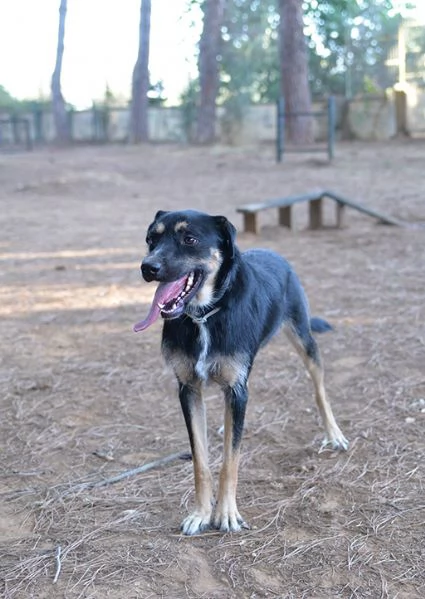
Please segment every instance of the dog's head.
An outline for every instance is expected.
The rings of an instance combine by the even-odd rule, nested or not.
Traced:
[[[236,229],[224,216],[213,216],[195,211],[188,210],[173,212],[158,211],[147,232],[148,253],[141,265],[142,275],[147,282],[155,281],[159,283],[148,318],[134,326],[136,331],[143,330],[152,324],[160,315],[165,319],[177,318],[187,310],[207,306],[213,304],[219,272],[224,269],[229,269],[234,258]]]

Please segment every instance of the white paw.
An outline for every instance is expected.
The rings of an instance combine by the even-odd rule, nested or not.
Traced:
[[[185,518],[181,525],[181,531],[186,535],[190,536],[202,533],[204,531],[210,527],[211,517],[211,512],[206,512],[196,511],[191,514]]]
[[[340,430],[338,432],[330,437],[326,436],[323,441],[319,450],[319,453],[329,449],[334,450],[338,450],[347,451],[349,447],[349,443]]]
[[[236,509],[233,510],[224,508],[225,509],[221,509],[217,508],[215,514],[213,522],[214,527],[219,530],[223,532],[237,532],[244,528],[245,529],[249,529],[249,526],[244,520]]]

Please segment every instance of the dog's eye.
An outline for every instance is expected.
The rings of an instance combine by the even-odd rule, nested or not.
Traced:
[[[156,240],[155,236],[150,235],[146,237],[146,242],[149,248],[152,249],[155,245],[157,240]]]
[[[193,246],[197,244],[199,241],[198,239],[190,235],[186,235],[183,239],[185,245]]]

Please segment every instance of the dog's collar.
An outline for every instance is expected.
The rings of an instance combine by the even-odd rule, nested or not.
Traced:
[[[197,317],[190,314],[188,314],[189,318],[195,323],[199,325],[201,324],[205,324],[207,322],[208,318],[215,314],[216,313],[221,309],[221,307],[217,307],[208,312],[204,315],[200,317]]]

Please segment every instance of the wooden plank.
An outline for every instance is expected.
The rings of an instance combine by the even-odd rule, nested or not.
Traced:
[[[309,201],[309,212],[310,230],[317,230],[323,227],[322,216],[322,198],[317,199]]]
[[[283,207],[279,207],[278,211],[279,215],[279,225],[285,227],[291,228],[292,227],[291,206],[285,206]]]
[[[364,205],[341,196],[331,191],[325,190],[327,191],[323,191],[323,196],[327,197],[369,216],[376,218],[380,222],[384,224],[398,226],[409,226],[409,224],[402,221],[398,219],[385,214],[373,209],[369,208]]]
[[[314,191],[307,194],[296,196],[289,196],[284,198],[258,203],[246,204],[236,208],[236,211],[240,213],[255,213],[265,209],[291,206],[294,204],[318,199],[323,196],[323,191]]]
[[[260,211],[272,208],[278,208],[278,212],[279,224],[282,226],[291,227],[292,223],[291,206],[298,203],[309,202],[310,229],[318,229],[323,226],[322,207],[322,199],[328,198],[336,202],[336,227],[342,228],[346,207],[354,209],[364,214],[375,218],[381,223],[389,225],[400,226],[408,228],[423,228],[423,224],[406,222],[373,209],[328,190],[318,191],[316,190],[304,195],[292,196],[259,203],[254,203],[243,205],[237,208],[236,211],[243,214],[245,231],[258,234],[258,221],[257,216]]]

